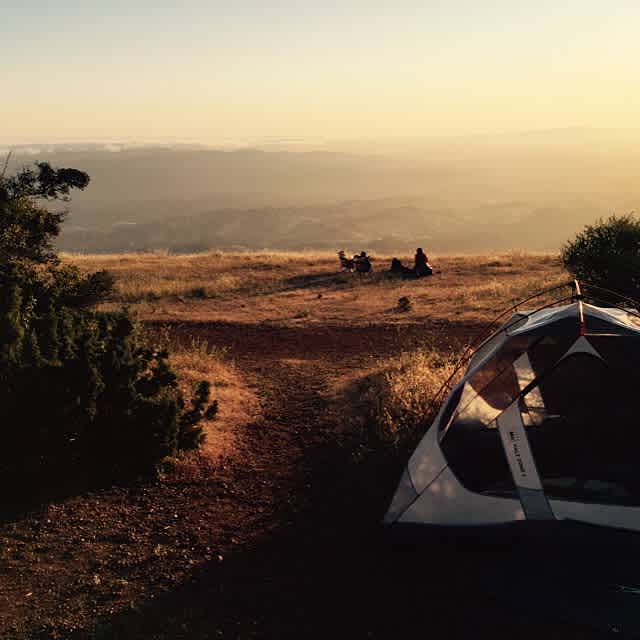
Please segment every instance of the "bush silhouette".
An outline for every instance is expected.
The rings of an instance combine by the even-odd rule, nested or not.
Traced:
[[[565,268],[576,278],[611,290],[635,299],[640,299],[640,222],[632,215],[618,217],[614,216],[587,226],[571,240],[565,244],[562,250],[562,258]]]
[[[52,245],[67,212],[48,210],[47,201],[68,201],[71,189],[83,189],[89,184],[88,174],[72,169],[54,169],[44,162],[10,177],[0,176],[0,403],[3,409],[3,445],[0,455],[0,475],[35,480],[44,473],[71,474],[79,471],[86,476],[111,478],[152,473],[161,459],[183,449],[196,448],[203,439],[201,419],[214,417],[218,404],[209,404],[209,384],[201,383],[188,407],[168,363],[168,352],[152,349],[127,311],[100,313],[93,306],[108,297],[113,287],[113,279],[107,271],[84,275],[75,267],[61,264]]]

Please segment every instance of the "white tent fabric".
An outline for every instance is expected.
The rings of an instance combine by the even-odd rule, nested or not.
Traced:
[[[581,302],[516,314],[475,351],[463,376],[443,404],[441,410],[409,460],[385,518],[387,524],[475,526],[535,520],[540,521],[567,519],[640,531],[640,468],[636,444],[640,449],[640,426],[632,393],[640,379],[640,323],[635,313]]]

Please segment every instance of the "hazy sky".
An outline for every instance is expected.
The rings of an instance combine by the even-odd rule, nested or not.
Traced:
[[[268,138],[337,139],[382,139],[543,129],[570,126],[637,128],[640,109],[640,2],[634,0],[447,0],[440,1],[310,0],[261,2],[244,0],[165,2],[161,0],[94,1],[0,0],[0,143],[95,140],[196,141],[215,144]]]

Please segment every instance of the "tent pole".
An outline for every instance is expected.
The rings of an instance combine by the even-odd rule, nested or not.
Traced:
[[[584,297],[581,291],[579,282],[576,278],[573,283],[575,291],[575,298],[578,303],[579,311],[579,336],[585,336],[587,332],[585,319],[584,312]]]

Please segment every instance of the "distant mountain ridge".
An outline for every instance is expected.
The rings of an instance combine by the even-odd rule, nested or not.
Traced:
[[[97,145],[53,145],[45,149],[15,149],[9,170],[42,159],[58,166],[71,166],[87,171],[91,177],[90,188],[74,197],[71,213],[58,244],[63,250],[92,252],[167,249],[177,251],[223,248],[270,249],[356,248],[390,251],[424,245],[435,251],[481,251],[506,248],[555,249],[584,224],[613,212],[627,213],[640,201],[640,152],[597,147],[575,148],[560,143],[555,147],[481,144],[435,145],[418,154],[360,154],[321,150],[298,151],[249,149],[219,150],[198,146],[132,146],[116,150]]]

